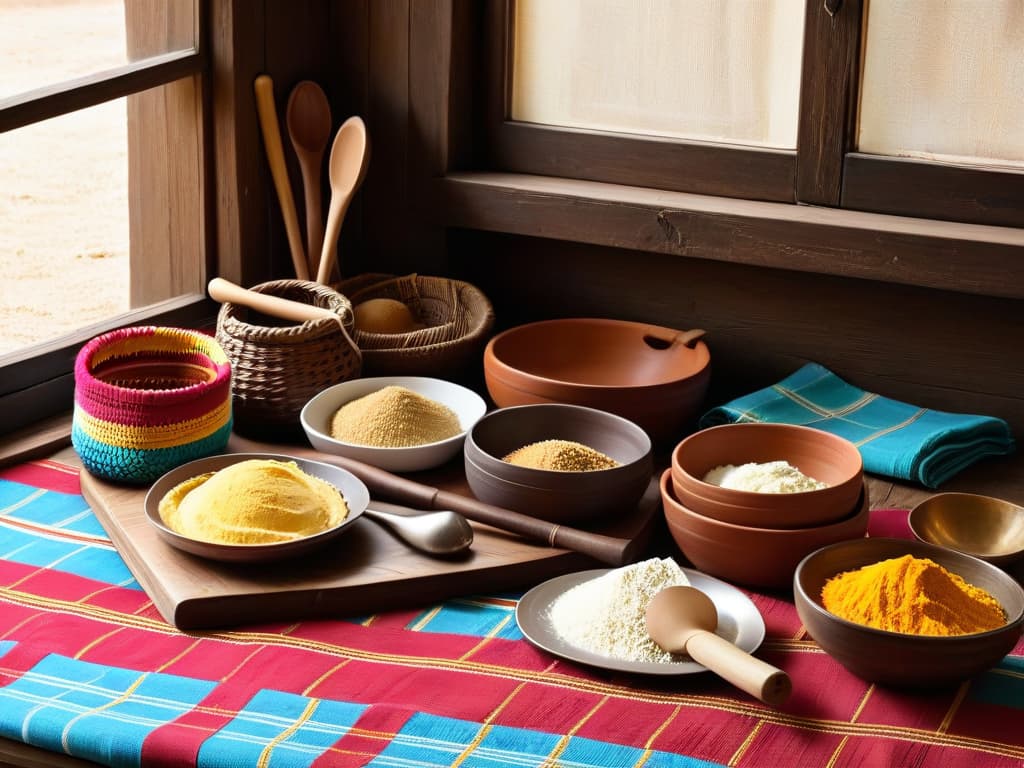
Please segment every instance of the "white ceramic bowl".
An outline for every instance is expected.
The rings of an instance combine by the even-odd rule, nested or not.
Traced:
[[[329,387],[312,398],[303,408],[300,414],[300,421],[312,446],[322,452],[349,457],[383,469],[396,472],[425,470],[443,464],[461,452],[466,433],[486,412],[487,406],[482,397],[466,387],[441,379],[425,377],[393,376],[352,379]],[[355,444],[338,440],[331,436],[330,423],[337,410],[346,403],[391,385],[401,386],[449,407],[457,414],[462,430],[459,434],[445,440],[411,447],[379,447]]]

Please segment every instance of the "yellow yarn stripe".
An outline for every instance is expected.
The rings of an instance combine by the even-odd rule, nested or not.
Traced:
[[[92,365],[98,365],[112,358],[133,355],[139,353],[168,352],[179,354],[194,353],[206,354],[215,364],[223,364],[229,361],[221,346],[211,337],[192,332],[178,331],[172,329],[158,328],[153,336],[143,335],[122,339],[104,345],[94,353]]]
[[[227,424],[231,414],[231,401],[223,401],[212,411],[199,418],[167,425],[154,426],[124,425],[98,420],[76,405],[74,417],[88,436],[101,443],[122,448],[154,449],[180,446],[185,442],[189,442],[210,436]]]

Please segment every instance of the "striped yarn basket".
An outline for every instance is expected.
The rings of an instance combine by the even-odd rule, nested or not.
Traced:
[[[148,484],[182,463],[224,451],[232,429],[230,362],[219,344],[209,335],[186,329],[150,326],[140,326],[116,330],[94,338],[81,348],[76,358],[72,444],[84,466],[91,474],[114,481],[136,484]]]

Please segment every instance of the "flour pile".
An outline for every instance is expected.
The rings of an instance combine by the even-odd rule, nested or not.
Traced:
[[[645,611],[650,601],[659,591],[671,586],[689,586],[689,580],[672,558],[653,558],[614,570],[573,587],[554,601],[549,610],[549,617],[556,632],[561,638],[575,646],[600,655],[633,662],[668,662],[685,660],[683,656],[670,654],[659,647],[649,636],[646,628]]]

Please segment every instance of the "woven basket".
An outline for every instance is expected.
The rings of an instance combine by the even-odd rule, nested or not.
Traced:
[[[363,354],[363,373],[367,376],[417,375],[456,379],[478,366],[482,358],[482,351],[495,320],[491,302],[478,288],[466,282],[442,277],[416,275],[363,274],[344,280],[339,288],[355,305],[370,299],[387,298],[401,301],[407,305],[416,319],[427,327],[412,332],[397,334],[370,333],[355,329],[355,340]]]
[[[183,463],[224,451],[232,428],[230,361],[212,336],[192,330],[151,326],[123,328],[98,336],[83,346],[76,357],[72,444],[84,467],[94,475],[114,481],[136,484],[148,484]]]
[[[217,321],[217,338],[231,362],[233,371],[232,395],[236,430],[252,436],[294,439],[303,435],[299,418],[302,408],[315,395],[330,386],[360,376],[362,364],[361,353],[352,336],[354,321],[351,302],[343,295],[316,282],[297,280],[277,280],[254,285],[252,290],[329,309],[337,314],[341,323],[328,318],[309,321],[295,325],[271,325],[277,321],[229,301],[222,304]]]

